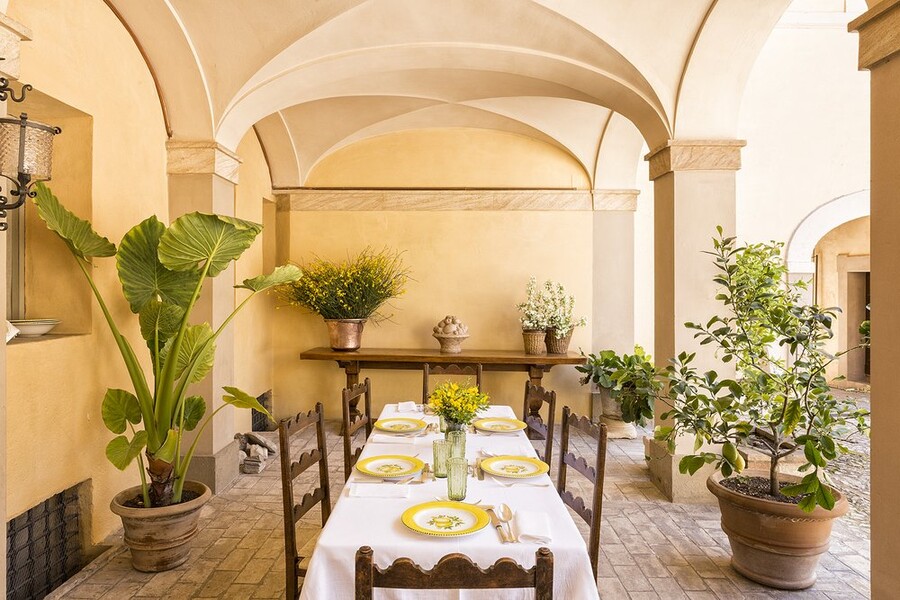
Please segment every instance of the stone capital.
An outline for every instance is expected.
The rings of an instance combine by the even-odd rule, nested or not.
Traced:
[[[635,211],[637,208],[637,200],[640,190],[634,189],[592,189],[593,211]]]
[[[746,145],[746,140],[670,140],[665,144],[652,150],[645,156],[645,160],[649,161],[649,171],[650,179],[654,180],[670,172],[701,170],[739,170],[741,166],[740,152],[742,147]]]
[[[858,63],[860,69],[870,69],[896,55],[900,50],[900,0],[882,0],[869,10],[848,24],[848,31],[859,33],[859,48]]]
[[[166,143],[167,151],[167,173],[172,174],[212,174],[223,178],[234,184],[238,184],[238,171],[241,159],[233,152],[213,141],[183,141],[171,140]]]
[[[20,42],[31,40],[32,33],[28,27],[10,18],[4,14],[0,13],[0,55],[4,60],[0,61],[0,76],[17,79],[20,73]]]

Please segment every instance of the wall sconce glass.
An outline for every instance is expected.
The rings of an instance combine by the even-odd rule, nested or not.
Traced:
[[[53,137],[61,132],[60,128],[29,120],[26,113],[22,113],[19,118],[0,118],[0,176],[10,181],[12,185],[9,190],[9,195],[17,198],[13,203],[5,196],[0,194],[0,219],[6,219],[7,211],[18,208],[23,205],[28,197],[33,197],[37,194],[31,188],[36,182],[49,180],[51,176],[52,148]],[[8,229],[5,220],[0,223],[0,232]]]

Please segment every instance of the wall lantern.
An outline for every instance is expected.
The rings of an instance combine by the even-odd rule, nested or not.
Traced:
[[[0,176],[12,182],[8,194],[16,198],[13,203],[4,195],[0,194],[0,231],[5,231],[9,225],[5,222],[8,210],[16,209],[23,205],[27,198],[37,196],[31,188],[36,182],[49,180],[51,176],[52,146],[53,137],[61,132],[60,128],[29,120],[26,113],[22,113],[18,118],[0,118]],[[7,79],[0,77],[0,101],[4,101],[8,98],[15,102],[23,102],[27,91],[32,89],[31,85],[23,85],[20,97],[16,97]]]

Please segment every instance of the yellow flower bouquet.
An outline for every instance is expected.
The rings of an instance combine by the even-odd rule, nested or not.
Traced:
[[[478,413],[486,409],[490,404],[488,395],[480,391],[477,386],[467,386],[452,382],[444,382],[435,389],[429,397],[429,406],[434,413],[444,418],[448,423],[467,424],[471,422]]]

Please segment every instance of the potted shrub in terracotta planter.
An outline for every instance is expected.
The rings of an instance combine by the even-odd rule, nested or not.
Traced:
[[[261,231],[261,225],[230,217],[195,212],[181,216],[167,227],[152,216],[128,230],[118,247],[92,229],[91,225],[65,209],[47,187],[38,183],[35,202],[40,219],[65,242],[90,285],[122,357],[133,389],[108,389],[101,410],[103,422],[116,436],[106,446],[106,457],[120,471],[137,461],[141,484],[116,495],[110,508],[123,519],[125,544],[131,548],[133,567],[143,571],[163,571],[180,565],[189,557],[190,541],[196,535],[200,508],[210,499],[210,491],[203,483],[186,481],[186,474],[197,444],[183,445],[183,433],[199,428],[201,432],[224,404],[208,415],[204,398],[187,394],[188,385],[203,380],[213,367],[216,339],[240,309],[257,294],[273,286],[295,281],[302,276],[297,266],[278,267],[270,274],[249,279],[238,285],[251,293],[215,331],[207,323],[191,324],[191,314],[207,278],[215,277],[241,256]],[[91,260],[104,257],[115,257],[123,294],[138,322],[150,355],[150,378],[128,339],[124,336],[93,279]],[[226,386],[223,400],[227,405],[267,412],[255,398],[236,388]]]
[[[603,350],[596,354],[588,355],[586,364],[574,367],[584,375],[580,381],[583,385],[591,384],[595,386],[601,399],[602,415],[599,419],[607,425],[610,437],[632,439],[637,436],[633,422],[643,426],[648,420],[653,418],[654,401],[662,387],[659,370],[655,366],[650,355],[645,352],[641,346],[634,345],[634,354],[618,354],[612,350]]]
[[[726,380],[713,371],[699,373],[691,364],[695,354],[681,353],[667,370],[668,393],[657,398],[672,407],[662,418],[671,420],[671,425],[656,428],[656,438],[667,442],[674,453],[676,437],[690,436],[695,440],[694,454],[682,458],[678,468],[690,475],[711,462],[718,472],[708,478],[707,486],[718,499],[722,514],[722,526],[731,541],[733,568],[750,579],[780,589],[803,589],[814,584],[819,556],[827,550],[833,520],[847,512],[847,500],[830,485],[826,469],[830,460],[849,450],[841,443],[849,436],[868,432],[867,413],[851,401],[833,397],[825,376],[827,367],[850,348],[832,356],[823,346],[832,336],[831,326],[837,310],[801,304],[797,285],[788,283],[780,243],[736,246],[734,238],[724,238],[720,229],[712,253],[718,272],[714,280],[722,287],[717,297],[724,304],[723,316],[714,316],[704,324],[686,323],[703,345],[712,343],[723,361],[736,363],[737,378]],[[751,447],[770,456],[770,469],[762,472],[745,471],[741,447]],[[797,452],[806,457],[802,478],[779,473],[779,462]]]
[[[371,319],[376,322],[388,318],[378,312],[382,305],[391,299],[402,295],[409,280],[408,271],[403,264],[400,254],[384,250],[377,252],[367,249],[356,256],[339,262],[317,258],[302,266],[304,277],[280,286],[277,291],[281,299],[289,305],[306,309],[323,317],[328,329],[330,346],[337,351],[356,351],[361,345],[361,336],[366,322]]]

